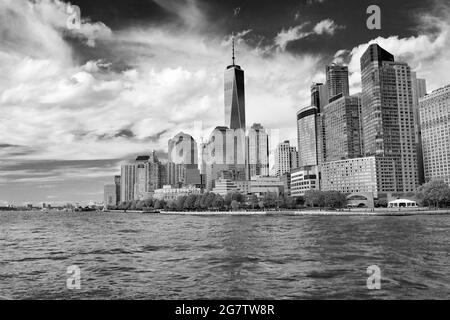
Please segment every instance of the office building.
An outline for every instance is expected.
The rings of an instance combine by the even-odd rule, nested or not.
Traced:
[[[225,104],[225,126],[231,129],[242,129],[245,131],[246,127],[245,112],[245,100],[244,77],[244,70],[240,66],[235,64],[234,41],[234,36],[233,38],[233,44],[232,64],[227,67],[225,74],[224,92],[225,94],[224,98]]]
[[[422,135],[425,181],[442,180],[450,185],[450,84],[433,92],[420,99],[420,116]]]
[[[144,200],[152,197],[154,190],[158,189],[162,186],[161,181],[160,168],[161,164],[158,159],[154,150],[150,156],[141,156],[137,157],[135,165],[135,189],[134,200]]]
[[[206,189],[211,191],[214,187],[214,181],[219,178],[222,177],[233,180],[246,180],[248,176],[247,170],[246,153],[246,140],[245,131],[242,129],[233,130],[226,127],[216,127],[213,131],[208,141],[202,145],[203,150],[202,151],[205,170],[206,172]]]
[[[168,186],[163,186],[163,188],[154,190],[153,198],[157,200],[163,200],[167,202],[176,201],[179,197],[184,196],[195,195],[199,195],[201,194],[201,190],[197,188],[194,187],[176,188],[166,185]]]
[[[262,176],[269,176],[269,138],[268,134],[260,124],[254,124],[249,131],[247,139],[248,165],[249,177]]]
[[[348,68],[349,67],[335,64],[333,64],[326,67],[326,73],[328,97],[328,101],[332,101],[338,96],[342,97],[343,96],[349,96],[349,77]]]
[[[198,147],[196,142],[193,137],[185,133],[181,132],[173,138],[168,141],[168,161],[177,164],[182,164],[198,166]]]
[[[351,158],[356,158],[362,156],[362,146],[360,117],[361,101],[359,96],[344,96],[327,104],[322,111],[325,133],[325,156],[327,162]]]
[[[327,86],[322,83],[314,83],[311,87],[311,106],[317,107],[319,114],[321,110],[326,104],[328,104],[329,99],[328,96],[328,90]]]
[[[394,56],[376,44],[371,44],[361,58],[362,92],[362,112],[361,110],[364,147],[364,156],[381,156],[393,158],[396,164],[397,186],[399,192],[414,192],[418,185],[417,149],[414,128],[414,114],[410,67],[406,63],[394,62]]]
[[[320,183],[319,170],[318,166],[305,166],[292,170],[290,176],[291,176],[290,189],[290,195],[294,197],[301,197],[305,195],[306,191],[311,190],[320,190]]]
[[[346,194],[359,193],[372,193],[375,198],[379,197],[380,193],[388,193],[397,192],[396,167],[396,161],[390,158],[374,156],[328,162],[321,164],[321,191],[339,191]]]
[[[116,175],[114,178],[114,180],[116,188],[116,204],[120,204],[121,200],[120,198],[121,188],[121,177],[120,175]]]
[[[232,193],[238,192],[240,191],[237,186],[236,182],[228,179],[227,179],[220,178],[215,181],[215,186],[212,191],[213,193],[218,194],[224,198],[227,194]]]
[[[420,119],[419,103],[419,99],[423,98],[427,94],[426,85],[426,80],[418,78],[415,72],[411,72],[412,87],[413,99],[414,119],[415,131],[415,136],[417,153],[418,173],[418,181],[420,186],[425,182],[424,165],[423,160],[422,137]]]
[[[318,114],[319,109],[315,106],[312,106],[301,109],[297,114],[297,125],[298,147],[298,154],[299,158],[298,163],[299,167],[311,165],[316,165],[320,162],[319,159],[323,157],[323,142],[321,117]]]
[[[200,186],[201,184],[200,172],[198,164],[198,147],[196,142],[192,136],[184,133],[179,133],[174,138],[169,140],[168,145],[168,162],[163,170],[165,171],[165,184],[170,185],[176,188],[191,186]]]

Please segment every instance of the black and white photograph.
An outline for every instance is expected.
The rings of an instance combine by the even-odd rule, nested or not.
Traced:
[[[160,319],[234,319],[243,316],[295,319],[284,315],[277,301],[344,300],[448,300],[450,296],[450,0],[70,0],[0,0],[0,301],[7,303],[12,300],[134,300],[175,302]]]

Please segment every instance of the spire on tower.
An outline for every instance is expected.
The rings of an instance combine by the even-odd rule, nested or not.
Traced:
[[[232,38],[232,65],[235,66],[235,38],[233,33]]]

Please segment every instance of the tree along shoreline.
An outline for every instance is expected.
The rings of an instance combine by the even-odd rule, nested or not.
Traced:
[[[272,193],[268,193],[259,198],[255,195],[244,195],[240,193],[230,193],[223,197],[221,195],[210,192],[197,195],[181,196],[172,201],[168,201],[153,199],[125,202],[117,206],[111,206],[106,209],[110,210],[124,210],[128,211],[139,210],[161,210],[182,212],[187,211],[191,212],[218,211],[229,211],[250,210],[254,211],[275,210],[298,210],[308,208],[338,210],[346,208],[348,203],[347,194],[337,191],[330,191],[308,190],[303,197],[294,197]],[[450,187],[443,181],[431,181],[418,188],[417,192],[409,194],[414,198],[423,206],[439,208],[450,207]],[[377,199],[375,202],[375,208],[381,207],[386,208],[388,204],[386,199]],[[403,195],[394,193],[392,195],[400,197]]]

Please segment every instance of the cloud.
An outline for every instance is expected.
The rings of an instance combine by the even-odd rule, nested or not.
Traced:
[[[285,50],[288,43],[305,38],[311,34],[311,32],[307,32],[303,31],[306,26],[309,25],[309,21],[301,24],[294,27],[292,27],[288,29],[287,30],[283,29],[278,33],[274,40],[275,44],[282,50],[284,51]]]
[[[0,12],[14,10],[25,23],[18,24],[14,33],[17,37],[9,37],[8,46],[0,48],[0,70],[3,75],[0,85],[0,106],[4,112],[0,122],[0,144],[16,145],[20,147],[0,149],[0,158],[14,160],[25,158],[29,160],[62,159],[85,160],[118,158],[137,153],[147,153],[153,149],[165,151],[168,139],[180,131],[191,132],[201,122],[201,134],[206,139],[211,128],[223,124],[223,73],[231,58],[230,36],[216,36],[177,27],[144,26],[115,31],[107,36],[100,35],[99,49],[110,52],[126,61],[127,65],[123,71],[116,71],[113,62],[106,60],[90,60],[80,65],[75,48],[66,40],[67,32],[64,28],[64,2],[38,1],[31,10],[23,10],[23,4],[10,1]],[[247,115],[249,122],[262,122],[266,127],[291,128],[296,125],[292,117],[298,107],[309,100],[307,91],[320,56],[299,56],[286,52],[265,53],[249,45],[246,40],[251,30],[237,32],[237,59],[246,71]],[[195,2],[187,1],[180,4],[173,2],[157,2],[190,22],[184,13],[199,9]],[[30,43],[36,24],[51,38],[39,37]],[[0,31],[9,30],[13,32],[8,24],[0,20]],[[272,114],[275,109],[284,110],[275,119]],[[86,31],[85,35],[96,33]]]
[[[289,43],[295,41],[306,38],[312,35],[325,35],[332,36],[337,30],[345,28],[336,24],[333,20],[329,19],[325,19],[317,23],[311,30],[307,31],[305,30],[311,23],[308,21],[294,27],[290,27],[288,30],[283,29],[278,33],[274,40],[276,46],[278,46],[283,52]],[[297,21],[297,14],[295,19]]]
[[[329,35],[334,35],[335,31],[339,29],[343,29],[345,27],[337,25],[333,20],[329,19],[325,19],[316,24],[313,30],[315,34],[320,35],[326,34]]]
[[[349,60],[350,84],[352,91],[357,92],[361,90],[360,58],[367,48],[369,44],[376,43],[394,55],[397,61],[403,61],[408,63],[413,71],[418,72],[418,77],[425,78],[427,82],[428,91],[433,90],[446,85],[449,83],[448,72],[450,68],[450,30],[450,5],[441,2],[436,5],[433,12],[419,17],[420,21],[419,31],[418,35],[404,38],[397,36],[383,37],[379,37],[353,48],[346,59]],[[343,59],[342,51],[335,54]]]

